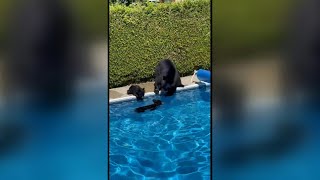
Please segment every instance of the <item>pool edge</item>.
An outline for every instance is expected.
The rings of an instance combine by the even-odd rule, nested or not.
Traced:
[[[210,86],[210,83],[204,82],[201,81],[196,84],[189,85],[184,87],[179,87],[177,88],[177,92],[187,90],[193,89],[197,88],[201,86]],[[114,104],[123,102],[128,101],[134,100],[137,98],[134,96],[127,96],[129,97],[124,97],[112,99],[109,99],[109,104]],[[145,97],[155,96],[155,93],[153,92],[147,92],[149,93],[145,93]]]

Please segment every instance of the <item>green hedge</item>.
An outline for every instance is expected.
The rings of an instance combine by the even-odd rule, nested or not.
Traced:
[[[200,66],[206,69],[210,67],[210,0],[195,0],[193,1],[187,0],[179,3],[168,3],[154,4],[150,3],[146,6],[139,5],[126,7],[122,5],[111,5],[109,14],[110,26],[109,32],[110,36],[109,63],[109,87],[112,88],[129,84],[150,81],[154,79],[154,69],[160,59],[169,58],[173,60],[182,76],[189,75],[193,73],[194,66]]]
[[[216,29],[216,33],[214,34],[214,38],[217,45],[216,57],[219,65],[223,62],[237,60],[246,56],[258,53],[271,51],[274,49],[281,49],[282,43],[285,37],[286,33],[289,29],[286,29],[288,24],[291,21],[290,14],[295,3],[289,0],[264,0],[260,1],[252,0],[222,0],[216,2],[217,9],[215,14],[217,23]]]

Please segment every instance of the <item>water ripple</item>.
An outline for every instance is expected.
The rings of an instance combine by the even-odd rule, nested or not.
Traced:
[[[152,103],[152,99],[148,98],[141,102],[126,102],[110,105],[110,169],[111,179],[172,179],[209,179],[210,171],[210,103],[210,89],[204,90],[197,89],[178,93],[172,97],[160,97],[164,104],[154,111],[147,111],[144,113],[135,113],[134,108]]]

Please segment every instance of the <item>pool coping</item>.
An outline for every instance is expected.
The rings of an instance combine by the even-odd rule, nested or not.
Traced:
[[[203,86],[209,86],[212,84],[205,82],[201,81],[195,84],[188,85],[184,87],[179,87],[177,88],[177,92],[187,90],[193,89]],[[135,100],[137,98],[134,96],[128,96],[126,97],[122,97],[113,99],[109,99],[109,104],[113,104],[120,103],[122,102]],[[145,97],[149,97],[157,95],[153,92],[147,92],[149,93],[145,93]]]

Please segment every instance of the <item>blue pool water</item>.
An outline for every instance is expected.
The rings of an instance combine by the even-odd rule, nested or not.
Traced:
[[[105,89],[105,83],[100,86],[86,89],[78,88],[70,102],[64,106],[58,111],[41,111],[28,102],[28,107],[24,104],[18,104],[10,107],[9,120],[15,120],[21,129],[22,136],[17,144],[8,151],[3,152],[0,147],[0,180],[33,180],[37,179],[56,180],[86,180],[90,179],[99,180],[103,180],[107,179],[107,156],[106,152],[108,140],[106,134],[108,128],[107,123],[107,115],[106,111],[107,105],[107,99]],[[0,118],[0,123],[4,120]]]
[[[195,89],[179,92],[171,97],[164,97],[160,96],[147,98],[142,102],[132,101],[113,104],[110,105],[110,155],[109,160],[111,180],[132,179],[148,179],[195,180],[210,179],[210,87],[203,87]],[[152,99],[161,99],[163,104],[154,111],[147,111],[143,113],[135,113],[134,108],[142,106],[152,104]]]
[[[214,161],[213,179],[242,180],[282,180],[286,179],[299,180],[320,180],[319,166],[320,158],[319,154],[320,150],[320,143],[319,139],[320,135],[320,120],[319,122],[320,113],[317,106],[317,111],[314,110],[314,105],[303,104],[296,107],[290,107],[291,111],[289,113],[285,112],[284,115],[276,115],[282,117],[275,120],[281,121],[283,117],[292,117],[288,120],[297,124],[299,128],[295,130],[295,135],[290,137],[289,141],[295,142],[288,146],[284,143],[275,145],[267,151],[262,152],[262,155],[258,153],[247,154],[238,151],[238,155],[245,155],[235,159],[237,162],[240,158],[240,163],[222,163],[222,161]],[[222,135],[216,125],[214,131],[216,135],[213,139],[214,140],[212,152],[215,157],[221,157],[223,154],[221,148],[221,144],[227,142],[226,137]],[[254,131],[249,134],[253,137],[263,134],[265,129],[259,128],[258,131]],[[247,142],[241,142],[241,138],[236,138],[237,142],[233,141],[229,144],[237,144],[241,143],[247,147],[251,144]],[[283,150],[275,148],[277,150],[273,151],[271,150],[275,147],[288,147]],[[236,145],[237,146],[230,146],[229,149],[231,148],[240,147]],[[300,111],[295,111],[297,107]],[[270,132],[269,137],[273,135]],[[272,114],[276,114],[274,111]]]

